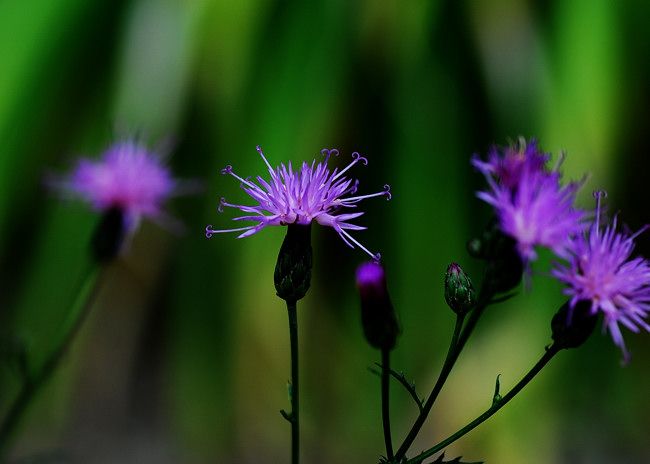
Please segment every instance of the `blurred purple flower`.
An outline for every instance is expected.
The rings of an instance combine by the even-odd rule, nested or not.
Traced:
[[[206,237],[211,238],[213,234],[229,232],[242,232],[237,238],[250,236],[269,226],[282,226],[290,224],[308,225],[314,221],[324,226],[332,227],[350,248],[357,246],[373,258],[378,259],[380,255],[371,252],[346,231],[351,230],[362,230],[367,228],[347,222],[364,214],[363,212],[339,214],[342,209],[353,208],[364,199],[381,196],[391,197],[389,185],[385,185],[383,191],[367,195],[353,196],[357,191],[358,181],[344,176],[347,171],[357,163],[367,164],[367,160],[355,151],[352,155],[353,161],[340,171],[336,168],[331,172],[327,165],[330,155],[338,156],[338,150],[321,150],[326,159],[318,163],[314,160],[310,165],[304,161],[300,168],[294,171],[290,162],[273,169],[264,155],[259,145],[257,151],[267,166],[270,177],[270,182],[257,175],[257,184],[248,178],[244,179],[233,172],[232,166],[228,165],[220,172],[230,175],[241,182],[241,188],[259,204],[251,206],[231,204],[222,197],[218,210],[222,211],[224,207],[232,207],[249,214],[234,218],[235,221],[253,221],[257,224],[226,230],[214,230],[210,224],[205,229]]]
[[[537,258],[535,246],[547,247],[560,257],[565,257],[569,238],[583,231],[586,225],[586,217],[585,212],[574,207],[575,194],[583,182],[572,182],[562,186],[558,166],[550,170],[545,166],[550,157],[540,152],[535,141],[527,143],[521,139],[518,146],[504,149],[501,156],[495,147],[491,151],[487,162],[483,162],[476,157],[472,159],[472,165],[484,175],[491,190],[478,192],[477,196],[494,208],[502,231],[513,238],[517,244],[517,249],[523,261],[527,264]]]
[[[128,140],[114,143],[104,152],[99,160],[80,159],[70,175],[62,181],[56,182],[57,187],[87,202],[93,209],[103,212],[113,208],[119,208],[124,214],[128,232],[134,232],[143,216],[173,227],[178,224],[164,212],[162,208],[165,201],[173,195],[179,193],[179,184],[172,176],[160,157],[136,141]]]
[[[516,189],[525,171],[532,172],[537,172],[544,171],[546,163],[550,160],[550,155],[540,151],[536,140],[532,139],[527,142],[523,137],[518,140],[518,144],[513,144],[502,148],[503,153],[500,152],[500,148],[496,146],[492,146],[489,151],[487,161],[482,161],[478,155],[474,156],[471,161],[473,166],[485,175],[493,177],[497,179],[499,184],[507,188]]]
[[[645,226],[634,234],[616,233],[617,222],[616,218],[601,230],[600,220],[602,192],[597,192],[597,205],[596,220],[589,231],[576,237],[571,243],[568,266],[557,265],[552,271],[553,275],[568,286],[563,292],[571,298],[569,303],[572,310],[579,301],[590,301],[592,315],[599,311],[604,315],[604,329],[608,330],[615,344],[621,348],[626,363],[629,358],[619,326],[620,324],[637,333],[641,328],[650,332],[650,326],[646,321],[650,308],[650,262],[642,257],[630,258],[634,249],[634,239],[649,227]]]

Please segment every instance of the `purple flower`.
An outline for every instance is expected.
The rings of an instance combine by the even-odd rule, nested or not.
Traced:
[[[129,140],[114,143],[103,153],[100,160],[80,159],[70,175],[58,184],[60,188],[85,201],[95,210],[104,212],[112,208],[119,208],[125,216],[128,232],[134,232],[143,216],[148,218],[169,224],[172,220],[165,213],[162,208],[165,201],[171,196],[178,193],[178,183],[159,157],[137,142]]]
[[[360,162],[367,165],[367,160],[355,151],[352,155],[353,161],[342,169],[335,168],[331,172],[327,165],[330,155],[338,156],[338,150],[321,150],[326,159],[318,163],[314,160],[310,165],[304,162],[300,168],[294,171],[290,162],[273,169],[264,155],[259,145],[257,150],[267,167],[271,178],[268,182],[260,176],[256,176],[257,184],[248,178],[244,179],[233,172],[232,166],[228,165],[222,170],[222,174],[228,174],[241,182],[241,188],[258,204],[251,206],[231,204],[222,197],[219,207],[220,212],[226,207],[236,208],[248,214],[232,219],[236,221],[253,221],[257,224],[226,230],[213,230],[211,225],[207,226],[205,232],[208,239],[215,233],[242,232],[237,238],[250,236],[269,226],[282,226],[290,224],[308,225],[314,221],[324,226],[332,227],[348,246],[360,248],[373,258],[378,259],[379,255],[371,252],[349,234],[348,230],[362,230],[367,228],[347,222],[363,215],[363,212],[346,213],[340,214],[342,210],[355,208],[359,202],[365,199],[380,196],[391,198],[390,187],[386,184],[383,191],[367,195],[353,196],[357,191],[358,181],[343,176],[351,167]]]
[[[523,137],[519,139],[518,145],[511,145],[503,148],[501,154],[498,146],[492,146],[488,154],[488,161],[482,161],[478,155],[474,156],[471,161],[473,166],[485,175],[489,175],[498,179],[499,184],[507,188],[516,189],[525,171],[534,172],[540,172],[544,170],[546,164],[550,159],[550,155],[540,151],[536,140],[532,139],[527,142]]]
[[[489,191],[480,191],[476,195],[494,208],[502,231],[513,238],[517,244],[517,249],[523,261],[528,263],[536,259],[535,247],[540,246],[549,248],[560,257],[565,257],[569,237],[584,231],[586,215],[582,210],[574,208],[575,194],[583,182],[572,182],[562,186],[558,166],[550,170],[546,166],[549,156],[539,151],[536,143],[532,140],[527,146],[523,140],[519,146],[506,148],[501,156],[495,148],[491,151],[488,162],[480,161],[476,156],[472,161],[473,166],[484,174],[490,188]]]
[[[588,232],[575,238],[571,243],[568,266],[557,265],[552,271],[553,275],[568,286],[563,292],[572,298],[569,302],[571,310],[581,301],[591,302],[591,313],[602,312],[604,319],[603,329],[608,330],[615,344],[621,348],[626,362],[629,358],[618,323],[637,333],[641,328],[650,332],[650,326],[646,321],[650,307],[650,263],[642,257],[631,258],[634,247],[634,239],[641,233],[646,230],[647,226],[633,234],[616,232],[617,223],[616,216],[611,223],[601,229],[600,218],[601,209],[600,202],[603,192],[597,192],[597,205],[596,220]]]

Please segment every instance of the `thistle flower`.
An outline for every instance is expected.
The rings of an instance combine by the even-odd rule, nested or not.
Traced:
[[[99,262],[107,262],[116,257],[137,229],[142,218],[146,217],[172,229],[181,229],[182,225],[163,211],[163,204],[171,196],[188,192],[195,187],[188,183],[175,180],[161,158],[136,140],[123,140],[113,144],[104,152],[99,160],[80,159],[70,174],[62,178],[54,177],[49,181],[50,186],[59,190],[71,197],[81,199],[103,215],[91,241],[93,255]]]
[[[524,263],[529,263],[537,258],[535,247],[540,246],[547,247],[560,257],[565,257],[568,239],[584,230],[586,217],[584,212],[574,207],[575,194],[583,182],[572,182],[562,186],[560,181],[559,162],[552,170],[547,168],[548,155],[541,153],[533,140],[527,146],[524,141],[520,141],[520,146],[505,149],[501,157],[495,149],[490,153],[488,162],[484,162],[475,157],[472,161],[473,166],[485,176],[489,186],[489,191],[480,191],[476,195],[495,209],[500,229],[515,240],[517,249]]]
[[[173,177],[158,155],[150,151],[137,141],[128,140],[114,143],[102,155],[100,160],[80,159],[67,179],[59,183],[59,187],[89,204],[96,211],[105,212],[111,209],[118,209],[124,214],[127,231],[134,232],[143,216],[161,222],[172,221],[162,209],[165,201],[178,192],[178,183]]]
[[[363,212],[346,213],[340,214],[342,210],[356,208],[357,204],[364,199],[381,196],[391,197],[389,185],[385,185],[383,191],[366,195],[352,196],[357,192],[358,181],[343,176],[351,167],[360,162],[367,166],[367,160],[355,151],[352,155],[352,161],[343,169],[330,171],[327,164],[331,155],[338,156],[338,150],[325,149],[321,151],[325,159],[317,164],[315,160],[310,165],[304,161],[300,168],[294,171],[291,162],[273,169],[258,145],[257,150],[267,167],[271,178],[268,182],[260,176],[256,176],[257,184],[249,178],[244,179],[235,173],[229,164],[221,172],[238,180],[241,187],[257,204],[252,206],[232,204],[221,198],[218,209],[221,213],[224,207],[231,207],[248,214],[232,219],[236,221],[252,221],[257,223],[245,227],[223,230],[214,230],[210,224],[205,229],[206,238],[211,238],[213,234],[231,232],[243,232],[236,238],[242,238],[250,236],[269,226],[308,225],[313,222],[333,228],[347,245],[353,248],[358,247],[375,259],[379,259],[379,254],[374,254],[353,237],[348,231],[363,230],[367,228],[348,222],[363,215]]]
[[[536,140],[532,139],[528,142],[522,137],[520,137],[517,146],[513,144],[503,148],[503,153],[500,152],[499,147],[495,146],[491,147],[488,153],[488,161],[482,161],[478,155],[473,156],[471,163],[474,167],[481,172],[486,175],[490,174],[498,179],[499,184],[507,188],[516,189],[519,184],[524,171],[537,172],[543,171],[547,162],[550,160],[550,155],[540,151]]]
[[[567,266],[557,265],[551,273],[568,286],[563,292],[570,297],[569,305],[571,310],[584,301],[590,302],[590,314],[602,313],[604,320],[603,329],[609,332],[615,344],[622,350],[624,361],[629,360],[629,354],[625,346],[619,323],[636,333],[643,329],[650,332],[650,326],[646,320],[650,309],[650,262],[642,257],[631,258],[634,248],[634,239],[649,227],[645,226],[634,234],[616,232],[617,220],[615,216],[612,223],[601,228],[601,199],[605,193],[596,192],[597,202],[596,220],[588,232],[578,236],[571,242],[570,255]]]

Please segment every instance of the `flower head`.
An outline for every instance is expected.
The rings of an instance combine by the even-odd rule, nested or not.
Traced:
[[[544,170],[546,164],[550,159],[550,155],[540,151],[536,140],[532,139],[527,142],[524,138],[520,138],[517,144],[512,144],[503,148],[501,153],[500,148],[496,146],[492,146],[489,151],[487,161],[482,161],[478,155],[475,155],[472,160],[472,165],[478,170],[486,175],[490,175],[498,179],[499,184],[507,188],[516,189],[519,184],[524,172],[539,172]]]
[[[325,159],[317,164],[315,160],[310,164],[304,162],[299,169],[294,170],[290,162],[273,169],[258,145],[257,150],[267,167],[270,175],[269,181],[257,176],[257,183],[249,178],[244,179],[235,173],[230,165],[222,170],[222,174],[232,176],[241,183],[241,187],[257,204],[252,206],[232,204],[222,198],[218,210],[222,211],[224,206],[234,208],[248,214],[232,219],[236,221],[253,221],[255,224],[239,228],[224,230],[214,230],[211,225],[206,226],[206,238],[211,238],[213,234],[229,232],[242,232],[237,238],[250,236],[269,226],[283,226],[291,224],[307,225],[313,222],[333,228],[348,246],[360,248],[372,257],[377,260],[380,255],[372,253],[351,235],[348,230],[362,230],[367,228],[348,222],[361,216],[364,212],[340,213],[346,209],[354,209],[361,200],[381,196],[391,197],[389,185],[385,185],[383,191],[367,195],[353,196],[357,190],[359,181],[343,176],[351,167],[360,162],[367,165],[367,159],[356,152],[352,154],[352,160],[345,168],[330,170],[327,164],[331,155],[338,156],[338,150],[322,150]]]
[[[100,160],[80,159],[69,177],[62,182],[63,189],[87,202],[93,209],[104,212],[116,208],[123,212],[128,229],[132,232],[137,226],[142,217],[157,219],[167,219],[162,208],[165,201],[177,191],[178,184],[160,158],[141,144],[131,140],[114,143],[103,153]]]
[[[495,209],[500,229],[515,240],[517,249],[523,261],[527,263],[536,259],[535,247],[540,246],[547,247],[559,256],[566,256],[566,249],[568,238],[584,230],[586,216],[584,212],[574,207],[575,196],[582,182],[572,182],[562,186],[558,165],[549,170],[546,165],[549,157],[539,151],[537,144],[533,141],[529,145],[507,148],[501,157],[494,148],[487,163],[474,158],[471,163],[485,176],[490,190],[477,192],[477,196]]]
[[[589,302],[591,314],[602,313],[604,318],[604,329],[608,330],[615,344],[621,348],[625,361],[629,358],[620,329],[619,323],[636,333],[641,329],[650,331],[650,326],[646,320],[650,309],[650,262],[642,257],[631,258],[634,248],[634,239],[648,227],[645,227],[633,234],[617,232],[617,221],[615,217],[611,224],[601,227],[600,221],[602,192],[597,192],[597,205],[596,220],[588,232],[577,237],[571,242],[570,255],[567,266],[557,265],[551,273],[568,286],[564,292],[571,297],[569,304],[572,309],[583,300]]]

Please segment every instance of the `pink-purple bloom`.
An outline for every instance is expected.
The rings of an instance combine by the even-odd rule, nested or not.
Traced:
[[[472,160],[472,165],[484,175],[490,190],[477,192],[477,196],[494,208],[501,230],[515,240],[518,252],[526,264],[537,258],[535,247],[540,246],[548,248],[561,257],[565,256],[569,238],[584,231],[586,216],[585,212],[574,207],[576,192],[583,183],[574,181],[562,186],[558,165],[549,170],[547,166],[550,156],[540,151],[535,141],[526,142],[522,139],[518,145],[509,147],[500,151],[496,148],[492,148],[487,161],[482,161],[476,155]]]
[[[291,163],[281,165],[275,169],[270,165],[259,145],[257,150],[267,167],[270,177],[268,181],[260,176],[256,176],[257,183],[249,178],[244,179],[235,173],[230,165],[222,170],[222,174],[230,175],[241,183],[241,187],[257,204],[249,206],[229,203],[221,197],[219,212],[225,207],[238,209],[247,214],[232,219],[236,221],[252,221],[256,224],[225,230],[213,230],[211,224],[207,226],[205,232],[208,238],[217,233],[234,232],[242,232],[237,238],[250,236],[269,226],[282,226],[290,224],[308,225],[313,222],[333,228],[350,248],[358,247],[376,260],[380,255],[371,252],[351,235],[348,231],[362,230],[367,228],[348,222],[363,215],[363,211],[348,213],[342,211],[356,208],[358,203],[364,199],[381,196],[391,198],[390,187],[386,184],[383,191],[366,195],[354,196],[357,191],[358,181],[343,175],[357,163],[367,164],[367,159],[356,152],[352,154],[352,161],[342,169],[329,169],[328,162],[331,155],[338,156],[338,150],[321,150],[324,160],[318,163],[314,160],[311,165],[304,161],[300,168],[294,170]]]
[[[611,224],[601,227],[601,213],[600,200],[603,194],[599,191],[596,219],[588,232],[577,236],[571,243],[568,266],[557,265],[551,273],[568,286],[563,292],[572,298],[569,302],[571,310],[581,301],[591,302],[591,314],[601,312],[604,318],[604,328],[609,332],[615,344],[622,350],[625,362],[630,358],[618,323],[637,333],[642,329],[650,332],[650,326],[646,320],[650,311],[650,262],[642,257],[631,257],[634,250],[634,239],[648,227],[645,227],[633,234],[616,231],[617,221],[615,216]]]
[[[148,150],[144,145],[132,140],[116,142],[104,152],[99,160],[80,159],[71,174],[58,185],[65,191],[85,201],[94,209],[102,212],[117,207],[123,212],[129,232],[133,232],[137,227],[142,217],[169,223],[170,219],[163,210],[163,204],[171,196],[178,193],[178,183],[158,155]]]

